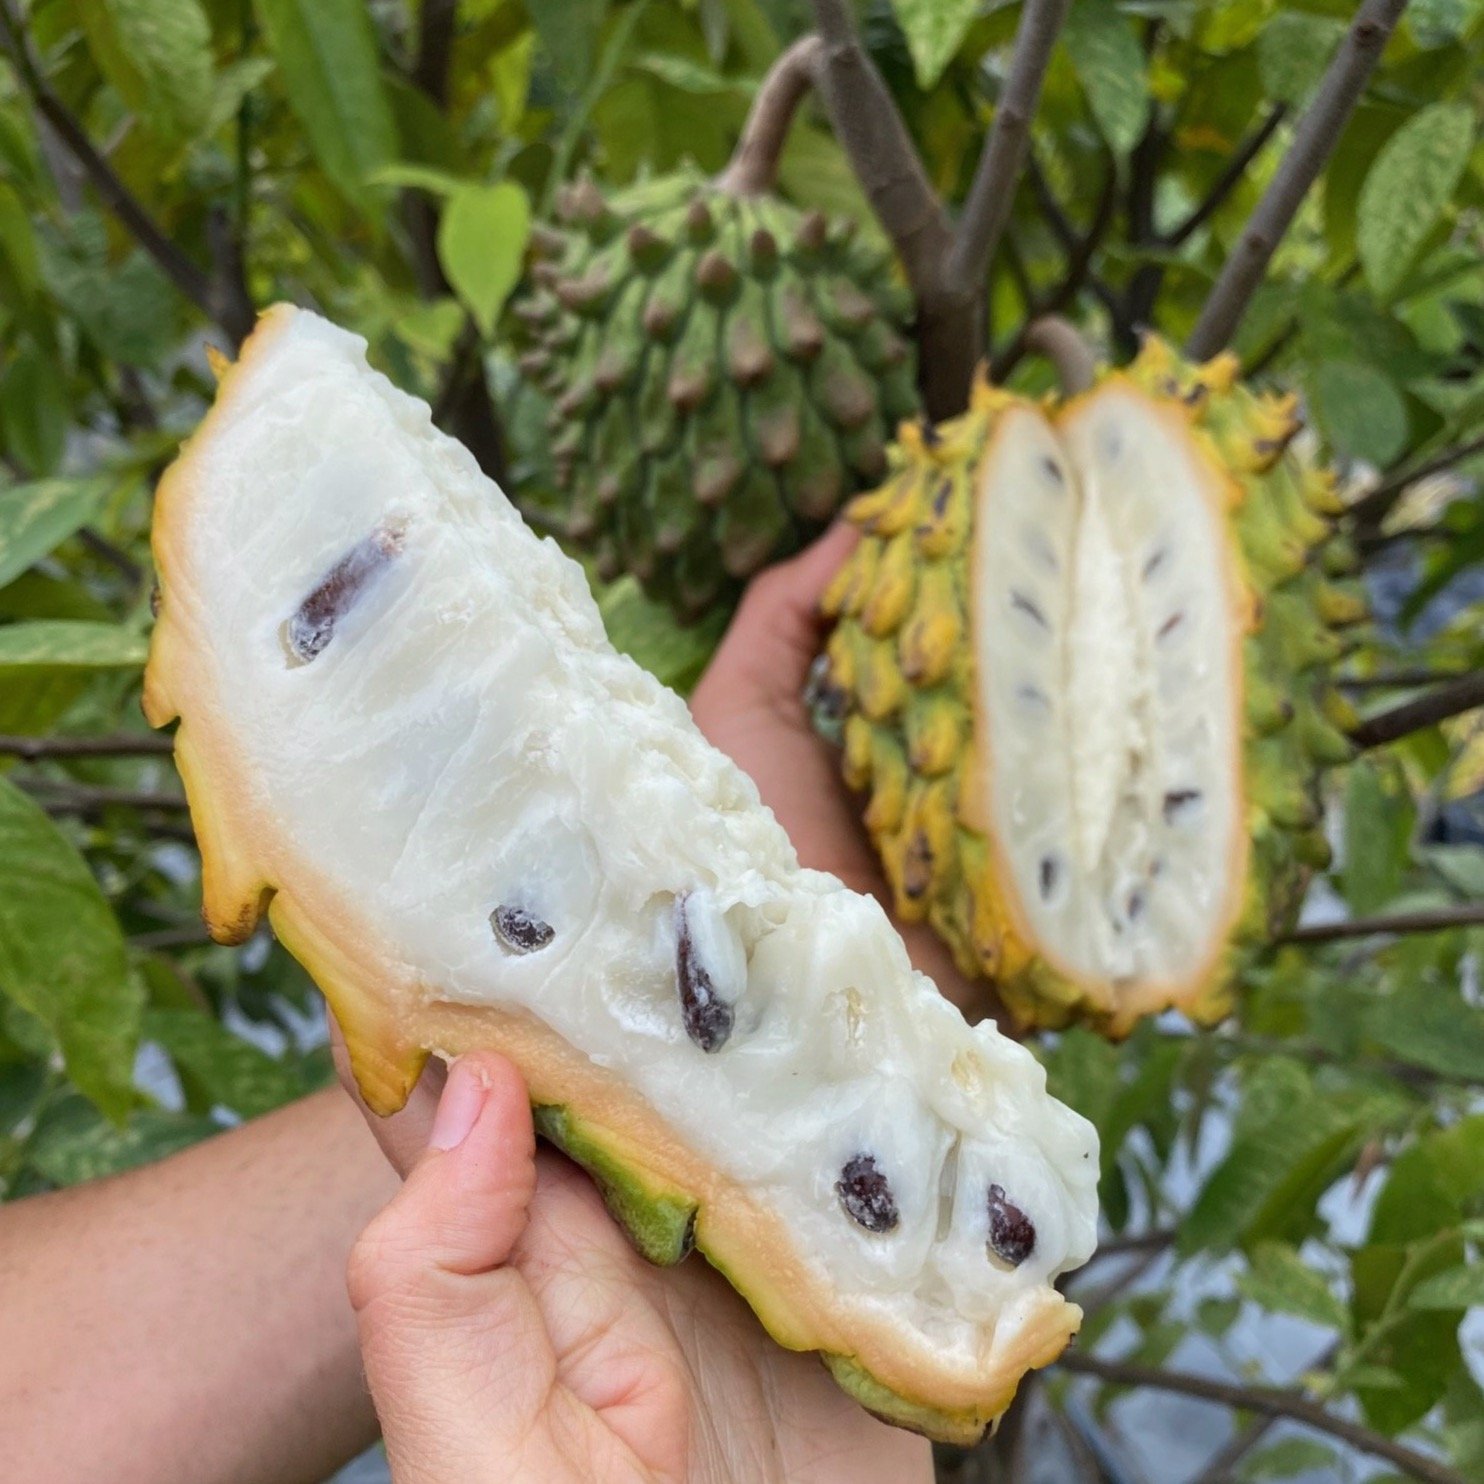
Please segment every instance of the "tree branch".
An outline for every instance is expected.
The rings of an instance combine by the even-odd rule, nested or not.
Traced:
[[[1263,124],[1238,148],[1214,182],[1203,199],[1178,226],[1158,239],[1165,247],[1172,248],[1179,247],[1214,215],[1244,176],[1248,168],[1287,115],[1287,105],[1281,103],[1274,106]]]
[[[0,734],[0,755],[12,756],[28,761],[56,758],[84,758],[168,755],[173,751],[173,738],[156,732],[134,735],[85,737],[79,736],[41,736],[37,737]]]
[[[1350,730],[1350,739],[1359,748],[1364,750],[1388,744],[1424,728],[1484,705],[1484,669],[1469,672],[1444,683],[1416,698],[1363,720]]]
[[[1091,388],[1096,376],[1096,356],[1091,346],[1074,325],[1060,316],[1048,315],[1036,318],[1024,330],[1024,343],[1026,351],[1044,357],[1054,367],[1064,395],[1069,398]]]
[[[1427,669],[1403,669],[1362,676],[1336,677],[1333,683],[1341,689],[1362,691],[1392,689],[1414,689],[1452,681],[1469,672],[1431,670]]]
[[[1074,1352],[1063,1355],[1058,1363],[1065,1370],[1097,1378],[1105,1383],[1180,1394],[1231,1408],[1287,1419],[1335,1438],[1368,1455],[1386,1460],[1408,1475],[1431,1484],[1467,1484],[1466,1478],[1441,1460],[1419,1452],[1358,1423],[1339,1417],[1297,1389],[1233,1384],[1188,1373]]]
[[[159,793],[154,791],[85,785],[49,778],[18,778],[19,787],[34,795],[48,807],[71,812],[90,813],[106,807],[115,806],[167,813],[188,813],[188,802],[183,796]]]
[[[420,15],[417,50],[410,73],[410,81],[439,109],[446,108],[448,97],[448,83],[456,18],[457,0],[422,0]]]
[[[964,290],[982,281],[1006,225],[1028,149],[1030,130],[1050,56],[1070,7],[1070,0],[1024,0],[1005,88],[994,117],[955,236],[949,264],[950,281]]]
[[[1365,0],[1325,74],[1313,102],[1300,121],[1291,146],[1232,251],[1205,304],[1185,349],[1194,360],[1207,360],[1229,343],[1255,290],[1307,192],[1327,162],[1408,0]]]
[[[198,309],[227,333],[235,348],[252,329],[252,317],[244,323],[234,312],[233,296],[223,293],[209,275],[183,254],[132,193],[93,144],[78,121],[46,81],[11,0],[0,0],[0,43],[10,57],[35,110],[67,148],[106,205],[172,283]]]
[[[1391,473],[1372,490],[1351,505],[1346,515],[1359,525],[1378,526],[1405,491],[1413,484],[1432,475],[1443,472],[1484,452],[1484,434],[1460,444],[1445,449],[1412,468],[1403,468]]]
[[[1297,927],[1276,941],[1287,943],[1318,943],[1385,934],[1404,934],[1443,931],[1458,927],[1484,925],[1484,903],[1464,903],[1453,907],[1346,919]]]
[[[773,188],[784,144],[800,103],[813,85],[824,54],[824,42],[813,34],[800,38],[779,56],[760,85],[732,158],[715,182],[718,188],[737,196],[764,195]]]
[[[1117,196],[1117,169],[1111,172],[1092,225],[1088,232],[1079,236],[1061,204],[1057,199],[1035,153],[1027,153],[1026,174],[1038,207],[1069,257],[1069,274],[1073,260],[1085,256],[1083,282],[1101,302],[1113,323],[1115,335],[1123,335],[1125,327],[1124,307],[1106,281],[1091,271],[1091,261],[1111,222]],[[1057,307],[1067,308],[1068,300]],[[1132,331],[1129,327],[1128,336],[1132,340]]]

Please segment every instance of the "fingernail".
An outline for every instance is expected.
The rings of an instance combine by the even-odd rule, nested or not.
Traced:
[[[458,1147],[468,1135],[478,1118],[485,1101],[487,1086],[476,1070],[457,1060],[452,1067],[437,1109],[429,1140],[429,1148],[445,1151]]]

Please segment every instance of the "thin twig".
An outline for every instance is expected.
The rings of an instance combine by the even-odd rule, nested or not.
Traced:
[[[1345,919],[1296,927],[1275,941],[1289,943],[1320,943],[1368,936],[1406,934],[1444,931],[1459,927],[1484,925],[1484,903],[1464,903],[1452,907]]]
[[[106,807],[126,807],[166,813],[189,812],[185,797],[146,790],[85,785],[49,778],[28,778],[16,779],[22,789],[33,794],[48,807],[68,812],[90,813]]]
[[[1250,165],[1286,117],[1288,105],[1280,103],[1274,106],[1261,126],[1237,149],[1200,202],[1179,225],[1158,239],[1165,247],[1174,248],[1181,246],[1214,215],[1242,179]]]
[[[138,933],[130,936],[127,941],[131,947],[145,951],[210,944],[215,941],[203,923],[198,925],[167,928]]]
[[[183,254],[114,171],[89,138],[79,122],[45,80],[12,0],[0,0],[0,43],[11,58],[19,78],[35,109],[73,156],[105,204],[178,290],[210,319],[219,324],[236,345],[252,330],[251,318],[242,323],[208,274]]]
[[[1458,678],[1462,672],[1448,672],[1426,669],[1402,669],[1365,676],[1335,677],[1334,684],[1340,688],[1350,690],[1362,690],[1408,689],[1432,686]]]
[[[1178,1234],[1173,1228],[1159,1228],[1148,1231],[1100,1241],[1089,1262],[1167,1249],[1176,1241]]]
[[[1029,134],[1051,53],[1070,8],[1070,0],[1025,0],[1016,34],[1007,81],[982,152],[955,237],[949,265],[949,277],[958,286],[976,285],[984,276],[1007,223],[1029,143]]]
[[[1033,151],[1027,154],[1026,176],[1039,209],[1069,257],[1068,278],[1078,260],[1083,260],[1082,281],[1104,307],[1114,325],[1115,335],[1124,334],[1124,306],[1108,283],[1091,269],[1092,258],[1111,224],[1117,200],[1117,170],[1111,171],[1089,230],[1080,236],[1052,189],[1043,169]],[[1071,301],[1069,297],[1059,304],[1047,303],[1046,313],[1067,308]],[[1008,361],[1011,355],[1008,349],[1003,354]],[[1130,326],[1127,333],[1132,341],[1132,331]]]
[[[457,0],[422,0],[416,46],[407,78],[440,112],[446,108]],[[400,209],[410,245],[413,270],[419,292],[424,299],[438,298],[451,292],[437,253],[437,236],[441,213],[438,203],[423,191],[408,188],[401,192]]]
[[[1229,1383],[1189,1373],[1104,1358],[1075,1351],[1063,1355],[1058,1364],[1068,1371],[1097,1378],[1105,1383],[1184,1395],[1235,1409],[1288,1419],[1337,1439],[1366,1454],[1384,1459],[1411,1477],[1433,1484],[1467,1484],[1467,1480],[1443,1461],[1421,1453],[1356,1422],[1338,1416],[1297,1389]]]
[[[1435,474],[1443,472],[1484,452],[1484,434],[1463,443],[1446,448],[1418,464],[1389,473],[1383,481],[1349,507],[1348,517],[1360,525],[1378,526],[1402,494],[1412,485]]]
[[[812,87],[823,58],[824,42],[812,33],[799,39],[779,56],[760,85],[733,156],[716,181],[717,187],[736,196],[765,195],[774,186],[784,144],[800,103]]]
[[[90,527],[83,526],[77,533],[80,543],[94,555],[115,569],[132,585],[137,587],[144,579],[144,570],[138,562],[124,550]]]
[[[1277,248],[1308,191],[1328,160],[1408,0],[1366,0],[1327,70],[1313,102],[1298,125],[1291,146],[1241,235],[1208,297],[1186,347],[1191,358],[1206,361],[1229,343]]]
[[[89,758],[169,755],[173,749],[173,738],[158,732],[108,736],[24,736],[0,734],[0,755],[16,757],[28,761],[56,758]]]
[[[1364,750],[1391,743],[1417,731],[1484,705],[1484,669],[1472,671],[1444,683],[1418,697],[1363,720],[1350,730],[1350,739],[1360,749]]]

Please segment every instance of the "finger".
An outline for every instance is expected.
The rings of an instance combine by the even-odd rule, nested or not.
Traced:
[[[329,1021],[332,1054],[340,1082],[361,1112],[387,1159],[400,1176],[406,1176],[426,1147],[447,1074],[446,1064],[437,1057],[430,1057],[403,1108],[393,1115],[382,1116],[372,1112],[362,1097],[351,1067],[347,1048],[339,1025],[332,1012]]]
[[[527,1435],[550,1390],[556,1362],[530,1288],[507,1261],[525,1229],[535,1184],[534,1137],[526,1090],[513,1065],[493,1053],[471,1053],[454,1063],[435,1116],[426,1149],[397,1195],[368,1226],[352,1251],[347,1284],[358,1319],[366,1371],[398,1480],[455,1478],[459,1462]]]

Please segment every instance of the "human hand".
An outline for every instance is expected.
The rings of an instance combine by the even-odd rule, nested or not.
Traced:
[[[877,1422],[840,1391],[817,1359],[778,1348],[718,1273],[694,1259],[670,1270],[654,1269],[633,1251],[580,1171],[556,1153],[536,1151],[526,1090],[513,1065],[494,1053],[476,1052],[456,1061],[438,1098],[439,1075],[425,1077],[402,1112],[385,1121],[366,1116],[407,1182],[358,1239],[348,1272],[366,1369],[396,1484],[753,1484],[929,1484],[931,1455],[924,1441]]]
[[[708,740],[752,776],[761,796],[790,835],[803,865],[833,874],[854,890],[873,895],[891,912],[893,897],[860,819],[860,806],[842,783],[838,760],[813,730],[802,698],[809,670],[821,648],[824,631],[818,612],[820,596],[859,538],[843,521],[797,557],[769,568],[754,579],[691,700],[692,716]],[[998,1003],[984,981],[971,981],[958,971],[949,949],[927,925],[896,922],[915,966],[934,979],[940,990],[972,1020],[1001,1013]]]

